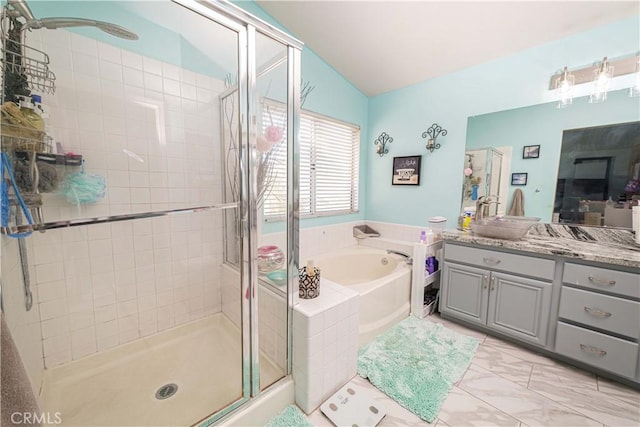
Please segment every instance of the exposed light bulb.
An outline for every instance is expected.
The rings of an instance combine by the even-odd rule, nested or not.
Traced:
[[[575,83],[575,77],[573,74],[569,73],[566,65],[563,70],[563,74],[556,82],[556,88],[558,96],[558,101],[557,108],[564,108],[572,104],[572,97],[573,87]]]
[[[605,57],[598,68],[594,72],[593,88],[589,98],[589,103],[597,103],[605,101],[607,98],[607,94],[610,82],[613,76],[613,66],[611,66]]]

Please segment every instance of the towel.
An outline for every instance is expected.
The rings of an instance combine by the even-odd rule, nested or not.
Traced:
[[[28,423],[24,423],[25,417],[19,416],[14,416],[12,420],[12,414],[19,413],[40,414],[37,401],[33,391],[25,369],[5,321],[4,314],[1,318],[0,346],[1,370],[0,394],[1,398],[1,426],[41,426],[40,422],[33,422],[33,418],[27,418]]]
[[[516,189],[513,194],[512,203],[508,215],[513,216],[525,216],[524,205],[524,195],[521,189]]]

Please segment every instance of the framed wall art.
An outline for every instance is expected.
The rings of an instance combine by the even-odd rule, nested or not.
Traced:
[[[421,155],[414,156],[394,157],[393,162],[393,166],[392,185],[419,185],[420,181]]]
[[[530,159],[539,158],[540,150],[540,145],[532,145],[528,146],[524,146],[523,151],[523,159]]]
[[[523,186],[527,184],[528,173],[512,173],[511,176],[511,185],[516,186]]]

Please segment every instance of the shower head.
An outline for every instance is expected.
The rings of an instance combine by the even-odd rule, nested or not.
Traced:
[[[96,27],[105,32],[114,36],[129,40],[138,40],[138,35],[120,26],[106,22],[80,18],[48,18],[36,19],[25,0],[7,0],[7,5],[12,16],[25,18],[26,22],[25,29],[38,29],[43,28],[52,29],[73,27],[86,26],[91,26]]]
[[[80,18],[71,18],[62,17],[58,18],[49,18],[35,19],[27,21],[26,28],[37,29],[42,28],[53,29],[74,27],[89,26],[96,27],[105,32],[114,36],[129,40],[138,40],[138,35],[120,26],[106,22]]]

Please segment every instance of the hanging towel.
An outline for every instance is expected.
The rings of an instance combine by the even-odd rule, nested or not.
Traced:
[[[2,415],[1,420],[2,426],[40,426],[41,422],[36,422],[24,423],[22,417],[11,419],[11,414],[18,412],[21,413],[40,414],[38,404],[23,364],[5,321],[4,314],[1,317],[1,344],[0,356],[2,361],[1,378],[1,411]]]
[[[513,194],[512,203],[508,215],[513,216],[525,216],[524,205],[524,195],[521,189],[516,189]]]

